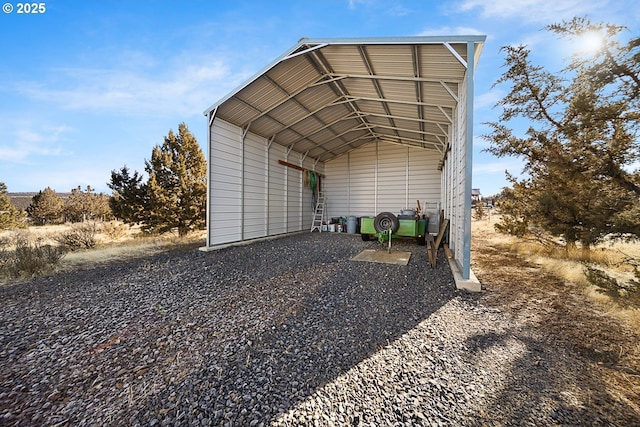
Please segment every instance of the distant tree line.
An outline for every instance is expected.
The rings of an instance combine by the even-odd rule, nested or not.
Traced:
[[[143,176],[136,171],[132,172],[125,166],[112,172],[108,186],[113,191],[111,196],[101,193],[88,186],[83,190],[79,185],[64,199],[56,191],[48,187],[34,195],[26,210],[21,210],[12,204],[5,184],[0,182],[0,230],[27,226],[27,220],[36,225],[118,219],[128,224],[140,224],[143,231],[151,233],[162,233],[177,229],[179,236],[185,236],[191,230],[204,228],[206,209],[206,161],[196,139],[182,122],[176,135],[171,129],[161,145],[153,147],[150,160],[145,160],[145,171],[149,178],[143,183]]]
[[[0,229],[6,229],[26,226],[28,222],[34,225],[58,224],[68,222],[80,222],[88,220],[108,220],[114,218],[109,205],[109,196],[102,193],[96,194],[94,189],[88,186],[83,191],[80,186],[73,189],[67,197],[62,197],[54,190],[48,187],[31,197],[31,202],[26,209],[19,209],[11,202],[5,183],[0,183]]]
[[[102,193],[96,194],[94,189],[89,186],[84,190],[79,186],[71,190],[71,194],[65,199],[59,196],[55,191],[48,187],[34,195],[31,203],[26,210],[28,217],[32,220],[34,225],[42,225],[69,222],[83,222],[89,220],[107,220],[113,218],[109,205],[109,196]]]

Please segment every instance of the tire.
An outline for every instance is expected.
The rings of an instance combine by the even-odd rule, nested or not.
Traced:
[[[370,237],[372,237],[368,234],[361,234],[361,237],[362,241],[370,241]]]
[[[399,221],[397,217],[393,213],[387,212],[382,212],[377,215],[374,220],[374,227],[377,233],[381,233],[386,232],[391,229],[392,234],[397,232],[399,227]]]
[[[426,235],[424,235],[416,237],[416,243],[421,246],[425,246],[426,244]]]

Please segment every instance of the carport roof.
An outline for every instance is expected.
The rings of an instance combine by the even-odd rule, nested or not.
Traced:
[[[467,36],[447,36],[340,39],[303,39],[260,72],[205,111],[205,115],[226,121],[319,161],[329,160],[368,143],[380,141],[439,151],[443,156],[449,143],[450,128],[456,121],[456,109],[468,69],[474,69],[486,36],[471,35]],[[468,58],[468,52],[472,52],[474,58]]]

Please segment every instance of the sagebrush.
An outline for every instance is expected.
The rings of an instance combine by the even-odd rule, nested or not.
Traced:
[[[66,247],[67,249],[72,251],[82,249],[90,249],[95,247],[97,242],[96,236],[100,230],[100,225],[94,221],[87,221],[81,223],[73,224],[70,229],[60,234],[53,237],[55,241]]]
[[[59,264],[66,252],[64,248],[47,244],[40,238],[34,240],[28,232],[17,232],[13,236],[0,238],[0,276],[16,278],[37,275],[51,271]]]

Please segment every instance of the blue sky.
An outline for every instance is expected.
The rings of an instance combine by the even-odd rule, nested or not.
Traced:
[[[203,111],[283,53],[301,38],[481,34],[488,35],[477,69],[474,126],[475,139],[473,185],[485,195],[496,194],[506,183],[504,170],[519,174],[522,164],[516,159],[494,157],[481,151],[487,144],[478,136],[488,131],[483,122],[496,121],[500,112],[492,106],[506,93],[507,87],[491,87],[503,71],[504,55],[498,50],[505,45],[526,44],[533,52],[534,61],[552,71],[560,70],[575,47],[543,29],[547,25],[580,16],[629,27],[626,36],[638,35],[640,27],[640,4],[635,0],[461,0],[457,1],[405,0],[246,1],[176,0],[45,0],[43,14],[19,14],[17,1],[2,0],[4,13],[0,13],[0,178],[12,192],[41,190],[48,186],[61,193],[88,185],[107,194],[111,171],[125,165],[142,173],[154,145],[161,144],[165,135],[184,121],[205,150],[207,125]]]

